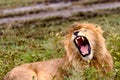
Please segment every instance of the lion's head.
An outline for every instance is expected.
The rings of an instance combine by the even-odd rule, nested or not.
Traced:
[[[71,61],[77,59],[75,60],[79,59],[79,62],[90,60],[94,60],[93,62],[95,63],[90,63],[93,65],[100,68],[101,67],[103,66],[101,65],[109,65],[112,70],[113,66],[113,63],[112,58],[110,54],[106,48],[104,36],[103,38],[102,34],[103,32],[100,27],[90,23],[77,23],[73,25],[72,26],[69,30],[68,28],[67,36],[66,34],[64,42],[65,46],[65,47],[67,54],[68,60]]]
[[[72,49],[85,60],[90,60],[93,58],[94,52],[94,48],[98,45],[95,43],[99,43],[97,42],[96,42],[98,38],[98,34],[101,38],[101,40],[105,40],[102,38],[102,29],[101,31],[100,27],[96,27],[95,25],[88,23],[81,23],[79,24],[77,23],[73,25],[68,31],[68,33],[66,37],[67,38],[67,42],[65,43],[69,44],[69,48],[71,46]]]

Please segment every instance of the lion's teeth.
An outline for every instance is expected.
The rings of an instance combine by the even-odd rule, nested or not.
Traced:
[[[78,43],[78,41],[76,40],[77,45]]]
[[[84,38],[82,37],[83,42],[84,40]]]

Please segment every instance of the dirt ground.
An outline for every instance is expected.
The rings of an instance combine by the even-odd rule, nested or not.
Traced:
[[[108,1],[104,0],[98,1],[91,1],[90,3],[90,0],[76,0],[72,1],[62,0],[63,1],[59,1],[55,2],[57,1],[46,2],[34,5],[29,5],[29,6],[13,8],[5,9],[1,9],[0,12],[0,25],[9,24],[19,23],[23,23],[37,21],[46,20],[48,21],[52,19],[54,20],[55,19],[56,21],[56,18],[61,19],[69,19],[73,18],[71,19],[78,17],[76,18],[86,17],[87,14],[87,17],[90,17],[98,15],[102,15],[114,13],[118,13],[120,10],[120,2],[118,1],[111,1],[113,0]]]

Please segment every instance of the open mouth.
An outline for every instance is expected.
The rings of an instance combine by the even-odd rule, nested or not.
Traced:
[[[77,36],[74,40],[74,42],[80,53],[83,57],[85,57],[89,55],[91,51],[91,48],[89,42],[87,38],[83,36]]]

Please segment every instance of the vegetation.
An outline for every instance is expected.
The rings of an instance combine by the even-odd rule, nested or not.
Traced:
[[[73,22],[74,21],[69,22],[67,21],[58,25],[54,24],[54,22],[47,26],[43,26],[38,24],[22,25],[23,26],[19,27],[11,25],[7,26],[7,28],[4,28],[0,29],[0,80],[1,80],[6,73],[14,67],[21,64],[29,62],[41,61],[61,57],[65,55],[64,53],[65,53],[62,43],[63,34],[64,34],[66,28],[68,28]],[[97,24],[98,24],[102,27],[105,32],[104,31],[104,36],[106,39],[106,43],[109,50],[113,57],[114,61],[115,72],[113,73],[112,74],[112,79],[110,75],[109,79],[104,79],[104,78],[97,75],[94,68],[88,68],[83,72],[82,70],[81,72],[71,71],[72,75],[71,77],[67,78],[64,79],[67,80],[108,80],[112,80],[114,76],[115,80],[119,80],[120,78],[120,31],[119,25],[120,27],[120,15],[115,14],[113,15],[106,16],[100,17],[98,17],[87,19],[80,21],[75,21],[77,22],[81,22],[85,21],[90,22]],[[85,77],[81,75],[85,74]]]

